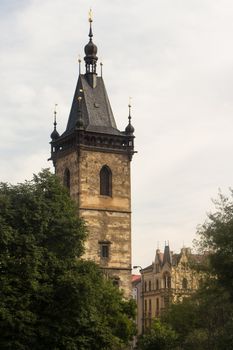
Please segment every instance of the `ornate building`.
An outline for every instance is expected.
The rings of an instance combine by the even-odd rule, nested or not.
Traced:
[[[130,105],[129,110],[128,124],[123,132],[118,130],[116,124],[107,94],[102,76],[97,76],[97,46],[93,43],[92,22],[90,17],[89,43],[85,46],[85,74],[80,72],[66,129],[63,134],[59,135],[56,129],[56,113],[54,123],[54,129],[51,135],[51,159],[55,167],[55,171],[69,191],[72,198],[76,201],[78,208],[78,215],[84,219],[87,225],[89,235],[86,243],[85,258],[93,260],[101,266],[108,277],[113,279],[114,283],[124,290],[126,296],[130,296],[131,290],[131,200],[130,177],[130,165],[134,150],[134,129],[131,124]]]
[[[141,324],[138,328],[143,331],[145,328],[150,327],[152,319],[156,317],[159,317],[169,304],[177,302],[190,295],[198,288],[200,277],[201,277],[196,270],[192,268],[193,263],[200,263],[203,259],[203,255],[192,254],[190,248],[182,248],[180,254],[174,254],[170,249],[168,245],[166,245],[163,254],[158,248],[156,251],[155,258],[151,265],[141,270],[141,281],[133,282],[133,287],[140,289],[140,298],[138,298],[137,304],[139,305],[138,312],[141,310],[141,315],[137,316],[138,320],[141,320]]]

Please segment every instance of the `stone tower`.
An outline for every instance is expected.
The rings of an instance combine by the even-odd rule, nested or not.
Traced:
[[[55,167],[55,171],[64,184],[69,189],[71,197],[75,200],[78,206],[78,215],[85,220],[89,233],[84,258],[93,260],[100,265],[104,272],[119,288],[123,289],[126,297],[131,294],[131,200],[130,177],[130,165],[134,150],[134,129],[131,124],[130,105],[129,110],[128,124],[124,131],[118,131],[107,94],[102,76],[97,76],[97,47],[92,40],[92,19],[90,18],[89,42],[85,47],[85,74],[79,74],[78,80],[66,129],[63,134],[59,135],[56,129],[56,114],[55,112],[54,129],[51,135],[51,158]]]

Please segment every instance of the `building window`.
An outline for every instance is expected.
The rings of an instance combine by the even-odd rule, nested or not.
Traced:
[[[145,280],[144,285],[144,290],[146,293],[147,289],[147,282]]]
[[[146,315],[147,313],[147,300],[145,300],[145,311],[144,309]]]
[[[111,196],[112,194],[112,173],[109,167],[105,165],[105,166],[102,167],[100,171],[100,195]]]
[[[156,298],[156,315],[158,318],[159,314],[159,298]]]
[[[100,257],[103,259],[109,259],[110,255],[110,246],[111,242],[109,241],[99,241],[100,247]]]
[[[165,273],[164,276],[164,288],[171,288],[171,278],[169,274],[167,273]]]
[[[151,281],[149,281],[149,291],[151,291]]]
[[[68,168],[67,167],[64,173],[64,177],[63,182],[64,186],[68,189],[69,192],[70,190],[70,172]]]
[[[159,288],[159,281],[160,280],[156,279],[156,290],[160,289]]]
[[[187,289],[188,287],[188,282],[186,278],[183,278],[182,283],[182,287],[183,289]]]
[[[101,257],[104,258],[108,258],[109,256],[109,246],[107,245],[102,245],[101,248]]]

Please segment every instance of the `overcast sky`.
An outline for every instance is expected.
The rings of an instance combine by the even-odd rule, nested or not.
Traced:
[[[52,128],[54,103],[58,103],[58,132],[64,132],[78,75],[77,59],[79,54],[83,57],[83,48],[88,40],[88,29],[87,14],[91,5],[94,15],[94,42],[98,47],[98,55],[103,63],[103,75],[118,128],[123,130],[127,124],[128,108],[128,97],[132,95],[132,123],[135,128],[135,145],[138,152],[134,157],[132,163],[133,263],[144,267],[152,262],[157,247],[164,248],[164,242],[169,241],[171,249],[178,252],[183,245],[191,246],[198,225],[204,222],[207,213],[212,207],[211,198],[216,198],[219,187],[225,194],[232,184],[233,170],[233,43],[233,0],[111,0],[0,0],[0,89],[1,93],[0,104],[0,180],[15,183],[29,179],[42,168],[51,166],[47,161],[50,151],[49,138]]]

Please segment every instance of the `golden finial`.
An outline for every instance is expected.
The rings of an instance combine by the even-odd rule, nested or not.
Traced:
[[[88,16],[88,19],[90,23],[93,22],[93,13],[91,8],[90,8]]]

